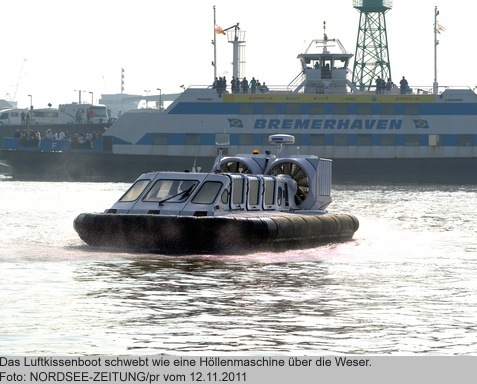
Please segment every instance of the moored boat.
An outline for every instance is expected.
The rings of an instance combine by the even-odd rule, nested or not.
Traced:
[[[262,154],[244,154],[231,157],[218,158],[211,172],[153,172],[142,174],[114,205],[102,213],[82,213],[74,221],[74,228],[82,240],[92,246],[123,248],[164,253],[226,253],[314,246],[321,243],[350,240],[360,224],[354,215],[329,213],[325,210],[331,202],[331,161],[313,156],[296,155],[291,157],[267,153]],[[294,137],[286,135],[274,135],[269,137],[272,143],[292,143]]]

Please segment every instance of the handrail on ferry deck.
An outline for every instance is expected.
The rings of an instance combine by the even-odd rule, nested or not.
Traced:
[[[301,75],[298,75],[292,82],[287,85],[271,85],[267,84],[268,91],[264,93],[285,93],[294,92],[293,81],[297,79]],[[409,88],[412,91],[406,94],[421,95],[430,95],[434,94],[433,87],[428,85],[424,86],[420,85],[410,85]],[[460,86],[439,85],[437,94],[441,94],[445,91],[450,89],[455,90],[469,90],[475,93],[477,89],[477,85],[473,88],[469,86]],[[211,85],[191,85],[186,88],[189,89],[211,89],[214,87]],[[359,94],[376,94],[376,90],[364,91],[353,91],[352,88],[350,93]],[[400,94],[400,89],[398,85],[391,91],[385,91],[384,95],[385,94]],[[224,93],[230,93],[229,89]],[[303,93],[302,89],[298,93]],[[230,86],[228,83],[228,89]],[[243,92],[239,92],[240,95]]]

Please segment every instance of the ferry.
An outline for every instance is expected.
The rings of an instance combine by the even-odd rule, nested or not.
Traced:
[[[26,179],[133,181],[137,175],[147,171],[181,171],[195,167],[210,169],[220,149],[225,153],[248,153],[268,145],[268,136],[272,134],[293,134],[296,139],[294,150],[303,155],[316,155],[333,160],[333,182],[338,183],[356,182],[439,183],[477,183],[477,94],[470,88],[432,85],[425,87],[391,85],[379,91],[359,87],[349,79],[351,54],[346,51],[338,39],[328,39],[326,33],[322,39],[314,39],[303,53],[297,54],[300,67],[297,75],[285,86],[260,85],[254,88],[232,88],[228,79],[226,86],[188,86],[167,108],[134,110],[125,113],[88,149],[72,148],[69,144],[44,141],[37,148],[25,147],[15,138],[4,138],[1,157],[13,168],[13,178]],[[234,56],[234,67],[238,65]]]
[[[223,157],[220,153],[212,170],[206,173],[192,172],[151,172],[141,175],[114,205],[102,213],[82,213],[74,221],[74,227],[80,238],[89,245],[99,247],[125,248],[134,250],[176,254],[189,253],[240,253],[261,250],[313,247],[325,243],[350,240],[359,227],[358,219],[354,215],[329,213],[325,210],[331,202],[331,160],[309,155],[281,156],[282,145],[294,143],[294,136],[279,134],[269,136],[270,143],[278,146],[277,154],[241,154],[231,157]]]

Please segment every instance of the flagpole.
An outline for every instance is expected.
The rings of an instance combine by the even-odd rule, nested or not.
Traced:
[[[216,8],[214,4],[213,9],[214,33],[214,38],[212,43],[214,47],[214,62],[213,60],[214,74],[213,80],[214,82],[217,76],[217,58],[216,39]]]
[[[437,39],[438,28],[437,21],[437,16],[439,15],[439,11],[437,10],[437,6],[435,6],[434,25],[434,78],[433,89],[433,93],[436,94],[438,93],[437,70],[437,45],[440,43]]]

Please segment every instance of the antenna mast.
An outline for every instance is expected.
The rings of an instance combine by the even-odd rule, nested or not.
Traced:
[[[327,50],[327,46],[328,38],[326,32],[326,21],[323,21],[323,53],[329,53],[328,48]]]
[[[217,76],[217,58],[216,39],[217,30],[216,17],[216,8],[214,4],[213,8],[213,12],[214,32],[214,37],[212,41],[212,42],[214,49],[214,53],[213,60],[212,64],[214,68],[214,76],[213,78],[214,82]]]
[[[437,38],[437,34],[439,33],[438,29],[437,16],[439,15],[439,11],[437,10],[437,6],[435,7],[434,20],[434,76],[433,89],[433,93],[436,94],[438,93],[437,69],[437,46],[439,42]]]

